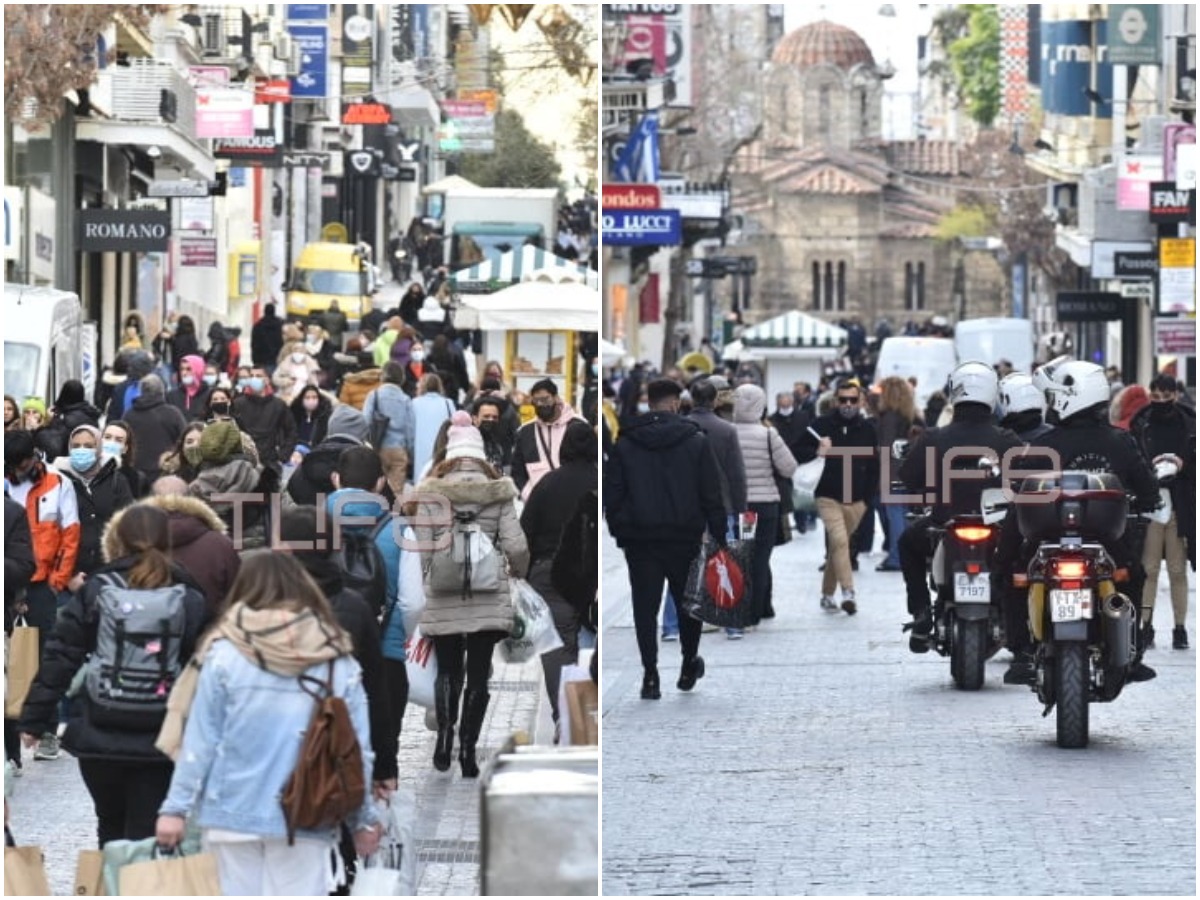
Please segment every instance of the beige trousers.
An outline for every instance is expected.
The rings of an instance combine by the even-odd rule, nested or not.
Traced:
[[[827,556],[822,582],[822,595],[832,596],[837,585],[845,592],[854,591],[854,583],[849,551],[850,541],[865,512],[866,505],[862,500],[851,504],[843,504],[830,498],[816,498],[817,512],[825,527]]]
[[[1142,600],[1144,623],[1152,622],[1161,564],[1165,558],[1174,617],[1174,625],[1185,626],[1188,605],[1186,568],[1187,564],[1187,550],[1185,540],[1179,536],[1176,518],[1174,511],[1168,523],[1149,522],[1146,532],[1142,560],[1147,575]]]

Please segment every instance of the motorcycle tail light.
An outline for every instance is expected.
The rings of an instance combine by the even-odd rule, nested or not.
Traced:
[[[1086,573],[1086,563],[1082,560],[1071,559],[1067,560],[1058,560],[1055,564],[1055,574],[1060,579],[1080,579],[1084,577]]]
[[[1126,568],[1116,568],[1113,573],[1113,581],[1120,583],[1127,583],[1130,579],[1130,571]]]
[[[1027,588],[1030,582],[1029,577],[1026,573],[1017,573],[1013,575],[1012,580],[1013,586],[1019,588]]]
[[[955,535],[958,539],[968,543],[976,543],[988,540],[992,534],[992,529],[986,526],[968,525],[962,526],[955,526],[953,530]]]
[[[971,575],[976,575],[981,573],[983,567],[978,563],[967,563],[965,568],[967,573]]]
[[[1082,582],[1078,580],[1073,580],[1069,581],[1059,581],[1059,587],[1064,590],[1080,590],[1082,587]]]

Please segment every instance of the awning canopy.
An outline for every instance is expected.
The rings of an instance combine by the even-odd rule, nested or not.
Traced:
[[[552,331],[597,331],[600,304],[598,291],[577,282],[554,283],[545,281],[524,281],[489,295],[463,297],[454,317],[455,325],[458,329]]]
[[[567,269],[577,275],[577,279],[594,290],[599,290],[598,274],[591,269],[532,245],[526,245],[503,254],[498,260],[486,260],[465,269],[458,270],[450,275],[451,288],[460,293],[491,293],[522,281],[529,273],[554,267]]]
[[[444,193],[454,189],[468,188],[473,189],[479,187],[463,177],[456,175],[452,175],[430,184],[421,189],[422,196],[437,193]]]
[[[819,349],[837,350],[847,342],[847,330],[796,310],[781,316],[762,322],[743,331],[739,339],[745,348],[764,349]]]

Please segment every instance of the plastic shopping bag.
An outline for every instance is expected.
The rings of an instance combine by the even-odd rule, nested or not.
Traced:
[[[415,795],[410,791],[397,791],[385,802],[377,804],[385,829],[376,853],[362,861],[358,867],[351,896],[415,896],[417,881],[416,848],[414,835]]]
[[[433,641],[422,634],[419,625],[409,634],[405,645],[406,669],[409,685],[408,701],[432,710],[434,706],[434,685],[437,674],[437,661]]]
[[[755,542],[744,540],[729,541],[724,550],[706,536],[701,553],[692,561],[682,606],[685,612],[704,623],[730,628],[743,627],[751,593],[751,569]]]
[[[405,635],[411,635],[417,628],[426,605],[426,598],[424,590],[421,556],[420,552],[403,550],[400,557],[398,599],[399,610],[402,616]],[[407,526],[403,533],[402,540],[411,547],[417,539],[415,531]]]
[[[511,577],[510,582],[513,601],[514,619],[512,633],[501,642],[501,655],[507,663],[525,663],[541,655],[562,647],[563,643],[554,624],[553,616],[543,597],[525,580]]]

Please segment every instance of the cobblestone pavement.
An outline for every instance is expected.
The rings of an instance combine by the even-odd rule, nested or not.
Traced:
[[[479,780],[462,778],[456,761],[448,773],[436,773],[431,764],[435,733],[426,728],[423,708],[410,704],[405,715],[399,746],[400,787],[414,792],[417,800],[416,826],[419,896],[476,896],[480,889],[480,859]],[[54,895],[72,895],[78,851],[96,847],[96,822],[91,801],[80,777],[75,759],[64,753],[59,760],[34,762],[31,750],[25,750],[24,775],[16,781],[12,807],[12,831],[19,844],[43,847],[49,881]],[[497,655],[490,690],[492,698],[477,749],[482,765],[514,732],[523,731],[541,741],[547,737],[548,708],[539,664],[507,665]]]
[[[1082,752],[1056,748],[1054,717],[1042,718],[1040,704],[1027,688],[1002,685],[1006,652],[989,662],[985,687],[977,694],[952,688],[947,658],[911,655],[900,627],[907,618],[901,574],[874,572],[882,555],[862,556],[857,581],[859,614],[825,613],[818,607],[823,538],[817,529],[774,551],[776,617],[737,643],[707,632],[700,643],[708,672],[690,695],[675,690],[680,645],[661,645],[662,701],[639,700],[641,678],[623,556],[605,533],[603,585],[603,890],[605,894],[730,894],[1057,895],[1196,894],[1195,652],[1170,650],[1170,606],[1164,574],[1157,602],[1158,648],[1146,654],[1159,678],[1129,687],[1113,704],[1091,706],[1091,745]],[[1192,644],[1198,639],[1192,612],[1188,623]]]

